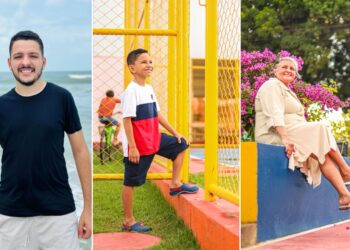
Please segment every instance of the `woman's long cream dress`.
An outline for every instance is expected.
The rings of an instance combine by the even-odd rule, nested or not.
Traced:
[[[304,108],[294,92],[276,78],[272,78],[265,82],[258,91],[255,101],[256,118],[255,133],[255,140],[260,143],[283,145],[280,137],[274,127],[277,126],[284,126],[287,132],[288,138],[295,146],[295,151],[289,160],[289,168],[293,170],[296,167],[300,168],[300,171],[307,176],[307,181],[315,188],[321,183],[321,177],[320,164],[324,163],[326,154],[332,149],[337,151],[337,144],[328,126],[320,122],[307,122],[304,116]],[[316,156],[318,160],[310,157],[312,154]]]

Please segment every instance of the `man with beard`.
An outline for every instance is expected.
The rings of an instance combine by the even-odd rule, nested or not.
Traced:
[[[91,234],[91,173],[89,153],[84,139],[78,114],[72,95],[66,90],[54,84],[41,79],[41,75],[46,63],[42,41],[38,35],[31,31],[21,31],[13,36],[10,43],[8,65],[16,80],[16,87],[0,97],[0,144],[3,149],[0,188],[0,249],[4,250],[15,249],[44,249],[75,250],[80,248],[78,238],[89,238]],[[78,223],[72,192],[68,182],[68,176],[64,156],[64,131],[68,134],[83,191],[84,201],[84,208]]]

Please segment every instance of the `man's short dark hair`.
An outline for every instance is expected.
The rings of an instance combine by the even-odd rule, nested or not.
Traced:
[[[134,64],[137,59],[140,55],[144,53],[148,53],[148,51],[144,49],[140,48],[135,50],[134,50],[130,52],[129,53],[127,57],[127,64],[129,65]]]
[[[106,96],[109,97],[114,97],[114,91],[113,90],[109,90],[106,92]]]
[[[17,33],[12,37],[10,42],[9,51],[9,52],[11,56],[12,49],[14,42],[18,41],[19,40],[32,40],[38,43],[41,51],[42,55],[44,55],[44,46],[42,41],[38,34],[34,32],[28,30],[26,31],[21,31]]]

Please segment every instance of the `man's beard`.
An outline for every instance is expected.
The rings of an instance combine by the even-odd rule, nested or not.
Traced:
[[[41,76],[43,71],[43,68],[41,68],[40,73],[36,76],[38,77],[34,77],[34,79],[30,81],[23,81],[19,78],[20,77],[16,75],[12,69],[12,72],[14,76],[17,81],[18,82],[23,85],[26,86],[31,86],[39,79],[40,79]]]

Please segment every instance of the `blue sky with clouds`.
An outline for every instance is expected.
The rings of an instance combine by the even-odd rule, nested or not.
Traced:
[[[9,55],[8,48],[11,37],[20,30],[31,30],[39,34],[44,42],[45,54],[47,61],[46,71],[64,71],[91,70],[91,0],[0,0],[0,72],[8,72],[7,59]]]

